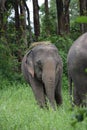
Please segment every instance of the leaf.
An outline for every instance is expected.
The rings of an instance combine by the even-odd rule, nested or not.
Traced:
[[[87,68],[85,68],[85,73],[87,73]]]
[[[78,16],[75,21],[75,22],[80,23],[87,23],[87,16]]]

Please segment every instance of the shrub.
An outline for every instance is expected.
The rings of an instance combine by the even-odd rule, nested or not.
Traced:
[[[67,56],[69,49],[73,42],[69,37],[68,37],[54,36],[50,38],[51,42],[55,44],[59,51],[59,53],[63,61],[63,72],[67,77]]]
[[[87,108],[80,108],[76,107],[73,112],[72,118],[70,119],[72,119],[71,122],[71,126],[74,128],[76,128],[76,130],[82,130],[80,129],[84,128],[84,130],[86,130],[87,126]]]
[[[3,37],[0,39],[0,75],[2,78],[3,80],[5,78],[10,80],[10,81],[14,80],[12,81],[17,80],[19,80],[21,76],[18,71],[18,67],[19,65],[17,57],[12,53],[13,50],[11,46],[10,47],[10,43],[7,43],[6,39]]]

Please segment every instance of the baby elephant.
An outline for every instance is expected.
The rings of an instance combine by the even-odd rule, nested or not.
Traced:
[[[71,96],[73,93],[73,100],[75,105],[80,106],[87,106],[87,33],[84,34],[77,39],[71,47],[68,54],[68,72],[69,76],[70,88],[70,92]],[[72,81],[73,83],[73,88],[72,85]]]
[[[59,105],[62,103],[61,91],[61,87],[62,69],[62,61],[60,56],[59,56],[57,48],[52,44],[48,42],[38,42],[34,43],[29,51],[24,57],[22,61],[22,71],[24,75],[25,78],[29,84],[32,88],[34,94],[38,104],[42,107],[45,107],[46,105],[46,99],[48,98],[50,104],[55,110],[55,102],[58,106]]]

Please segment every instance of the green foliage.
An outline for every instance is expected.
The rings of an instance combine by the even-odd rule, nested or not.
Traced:
[[[49,105],[49,110],[45,109],[47,108],[42,109],[38,106],[35,99],[32,91],[30,87],[28,87],[28,85],[24,83],[19,83],[15,82],[10,84],[8,80],[2,80],[4,81],[0,81],[0,86],[1,84],[4,86],[3,89],[0,90],[0,130],[60,130],[86,130],[87,126],[87,109],[76,109],[72,111],[70,110],[70,106],[68,94],[67,90],[63,90],[62,94],[63,96],[63,104],[54,111]],[[74,127],[74,124],[73,120],[77,120],[78,119],[75,119],[79,113],[83,113],[83,117],[84,117],[83,121],[77,122]],[[63,85],[66,86],[67,79],[64,75],[63,80],[64,80]]]
[[[71,23],[70,31],[70,35],[69,35],[71,39],[73,39],[74,42],[81,34],[80,29],[80,25],[74,21],[74,22]]]
[[[87,68],[85,68],[85,73],[87,73]]]
[[[67,74],[67,55],[70,47],[73,43],[72,39],[68,38],[70,37],[64,36],[66,37],[57,36],[53,36],[52,38],[52,36],[49,38],[53,44],[55,44],[58,49],[60,55],[63,61],[63,71],[66,76]]]
[[[7,39],[1,39],[0,42],[0,73],[4,76],[8,77],[8,78],[12,75],[13,71],[12,69],[14,69],[12,67],[13,65],[16,66],[15,63],[16,65],[16,59],[12,57],[14,56],[11,55],[11,51],[8,45],[5,40]],[[3,38],[4,38],[4,37],[3,36]]]
[[[8,84],[8,87],[4,89],[0,90],[0,114],[0,129],[3,130],[10,130],[14,129],[19,130],[46,130],[61,129],[66,130],[71,128],[69,123],[70,121],[70,112],[68,111],[68,107],[65,105],[69,105],[67,101],[67,92],[64,92],[64,99],[65,103],[55,111],[53,111],[49,106],[49,110],[45,109],[40,109],[35,100],[32,92],[30,87],[27,87],[27,84],[21,84],[13,83],[12,85]],[[5,85],[4,83],[3,85]]]
[[[20,73],[19,67],[21,63],[19,61],[18,63],[18,58],[16,53],[17,53],[20,48],[22,51],[24,48],[22,49],[23,45],[21,46],[20,44],[19,48],[17,44],[16,45],[14,39],[15,35],[14,37],[15,34],[9,34],[8,32],[8,39],[6,39],[3,35],[0,39],[0,77],[4,78],[9,79],[10,83],[11,82],[15,81],[13,80],[17,81],[21,81],[22,77]],[[3,87],[2,85],[1,89]],[[10,40],[9,38],[10,36]]]
[[[87,16],[78,16],[75,21],[78,23],[87,23]]]
[[[69,14],[70,12],[70,23],[75,22],[76,17],[79,16],[79,4],[78,0],[71,0],[70,3]]]
[[[75,107],[77,108],[74,108],[73,114],[71,120],[72,118],[71,122],[71,126],[74,126],[72,127],[77,129],[75,130],[81,130],[84,125],[84,130],[86,130],[87,128],[87,123],[86,125],[87,119],[87,108],[81,108]]]
[[[66,76],[67,74],[67,56],[69,49],[73,42],[69,37],[63,38],[64,37],[59,37],[57,41],[56,40],[55,44],[57,47],[62,58],[63,62],[63,71]]]
[[[48,37],[50,35],[56,34],[57,30],[56,27],[57,29],[56,25],[57,27],[57,21],[56,18],[57,18],[56,14],[57,16],[56,11],[56,2],[53,0],[50,1],[49,13],[47,17],[45,14],[45,8],[43,3],[42,6],[40,8],[41,16],[40,14],[41,20],[41,36],[44,38]]]

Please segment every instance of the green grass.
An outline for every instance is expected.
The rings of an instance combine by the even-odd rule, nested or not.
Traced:
[[[0,130],[87,130],[87,120],[79,123],[79,122],[74,125],[73,126],[74,122],[72,124],[72,117],[73,111],[70,110],[71,107],[70,106],[68,92],[65,88],[65,90],[63,90],[63,102],[62,106],[58,107],[56,111],[55,111],[50,108],[48,109],[50,110],[45,109],[41,109],[37,104],[34,98],[31,88],[26,84],[19,84],[15,83],[11,85],[12,84],[6,84],[8,86],[5,86],[5,85],[5,81],[3,85],[4,87],[5,88],[0,90]]]

